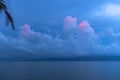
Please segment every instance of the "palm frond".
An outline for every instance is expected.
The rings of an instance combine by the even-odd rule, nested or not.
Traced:
[[[0,0],[0,12],[4,11],[4,12],[6,16],[6,22],[11,23],[12,29],[15,30],[14,21],[11,15],[8,11],[7,6],[5,4],[4,0]]]

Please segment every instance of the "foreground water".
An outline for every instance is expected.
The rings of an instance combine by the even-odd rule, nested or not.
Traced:
[[[120,80],[120,62],[0,62],[0,80]]]

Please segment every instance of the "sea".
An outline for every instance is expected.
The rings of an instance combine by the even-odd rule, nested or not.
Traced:
[[[118,61],[57,61],[59,62],[55,61],[1,61],[0,64],[0,80],[120,80],[120,62]]]

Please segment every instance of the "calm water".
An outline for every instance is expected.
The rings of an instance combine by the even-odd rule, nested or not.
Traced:
[[[120,62],[0,62],[0,80],[120,80]]]

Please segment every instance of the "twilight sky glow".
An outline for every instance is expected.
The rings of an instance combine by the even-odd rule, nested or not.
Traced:
[[[1,43],[0,50],[0,56],[3,57],[38,57],[42,58],[47,57],[72,57],[82,55],[120,55],[120,42],[119,44],[120,36],[120,1],[118,0],[103,0],[99,1],[95,0],[90,1],[82,0],[46,0],[30,0],[32,1],[24,0],[6,0],[7,5],[8,3],[9,10],[11,13],[15,21],[16,28],[17,28],[15,32],[10,29],[10,27],[5,27],[3,19],[3,17],[1,17],[0,21],[2,22],[0,25],[1,25],[0,30],[0,45]]]

